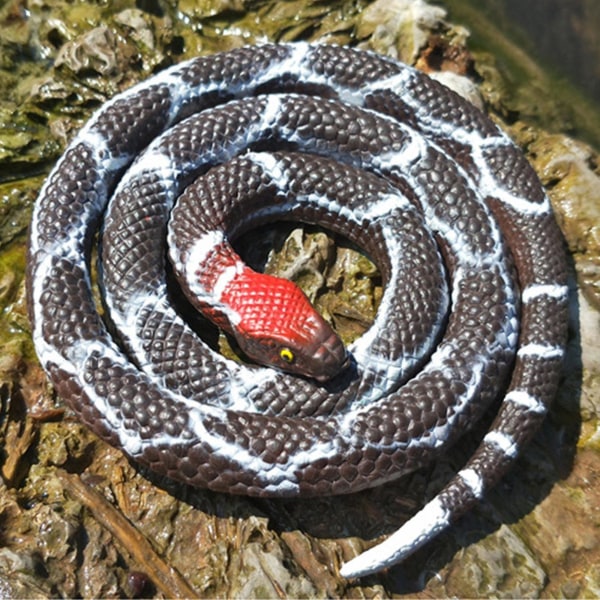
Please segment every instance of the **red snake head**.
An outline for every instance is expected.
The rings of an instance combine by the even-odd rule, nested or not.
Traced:
[[[304,293],[290,281],[244,269],[244,273],[236,277],[234,285],[229,286],[222,298],[233,308],[240,320],[232,330],[241,349],[251,358],[259,363],[293,373],[325,381],[339,373],[349,363],[345,347],[333,329],[313,307]]]

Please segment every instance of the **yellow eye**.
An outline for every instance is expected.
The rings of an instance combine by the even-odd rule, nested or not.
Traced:
[[[282,348],[279,353],[281,359],[290,364],[294,361],[294,353],[288,348]]]

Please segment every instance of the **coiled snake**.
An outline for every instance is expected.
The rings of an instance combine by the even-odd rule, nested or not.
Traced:
[[[155,471],[192,485],[236,494],[286,496],[348,493],[387,482],[434,459],[475,423],[499,393],[504,393],[495,419],[472,458],[447,486],[393,536],[342,567],[343,576],[366,575],[399,561],[465,512],[503,475],[540,424],[557,389],[565,346],[567,294],[564,251],[547,197],[523,155],[485,115],[449,90],[409,67],[375,54],[339,47],[299,43],[244,48],[176,65],[106,102],[72,142],[44,184],[35,208],[30,234],[28,288],[34,340],[39,358],[58,391],[85,424],[109,443]],[[227,239],[268,222],[287,219],[318,223],[363,247],[378,263],[386,286],[374,325],[345,351],[322,318],[309,314],[304,296],[288,299],[289,286],[257,278],[242,265]],[[165,255],[165,238],[169,239],[171,260],[182,290],[218,324],[232,331],[248,354],[296,374],[262,366],[243,366],[222,357],[196,335],[174,306]],[[108,316],[97,306],[92,293],[90,257],[101,219],[103,300]],[[252,310],[267,305],[266,326]],[[243,309],[236,302],[246,293],[252,298]],[[289,312],[297,325],[281,325]]]

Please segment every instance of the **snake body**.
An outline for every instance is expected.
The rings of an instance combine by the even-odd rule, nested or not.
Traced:
[[[106,102],[74,139],[44,184],[34,211],[29,246],[28,288],[33,335],[39,358],[57,390],[84,423],[109,443],[155,471],[188,484],[236,494],[283,496],[348,493],[392,480],[434,459],[474,424],[502,391],[496,418],[472,458],[434,499],[382,544],[342,566],[343,576],[368,574],[403,559],[469,509],[502,477],[540,424],[557,389],[566,340],[567,285],[563,245],[547,197],[521,152],[484,114],[430,78],[394,60],[346,48],[299,43],[244,48],[176,65]],[[385,289],[374,325],[348,349],[351,365],[327,382],[257,366],[243,366],[222,357],[198,337],[172,301],[173,293],[165,257],[165,238],[169,239],[171,260],[182,289],[224,322],[238,318],[218,301],[239,266],[227,239],[268,222],[283,218],[319,223],[364,247],[381,268]],[[101,317],[92,294],[90,252],[102,218],[102,274],[108,318]]]

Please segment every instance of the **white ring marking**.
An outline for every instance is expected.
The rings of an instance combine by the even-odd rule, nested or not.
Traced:
[[[517,353],[519,357],[533,357],[543,359],[553,359],[562,358],[564,355],[564,349],[559,346],[534,343],[530,343],[524,345],[519,348]]]
[[[540,297],[547,297],[554,298],[558,300],[566,300],[569,294],[569,290],[568,286],[552,284],[532,284],[524,289],[522,292],[522,300],[524,304],[526,304]]]
[[[484,492],[484,486],[481,477],[475,470],[470,468],[467,468],[462,470],[457,474],[469,488],[473,494],[477,499],[482,499]]]
[[[507,456],[514,459],[518,454],[519,449],[517,444],[511,436],[500,431],[490,431],[483,439],[484,443],[494,446],[504,453]]]
[[[505,397],[504,402],[510,402],[522,408],[538,414],[543,414],[547,412],[547,407],[539,400],[527,392],[522,390],[515,390],[508,393]]]

